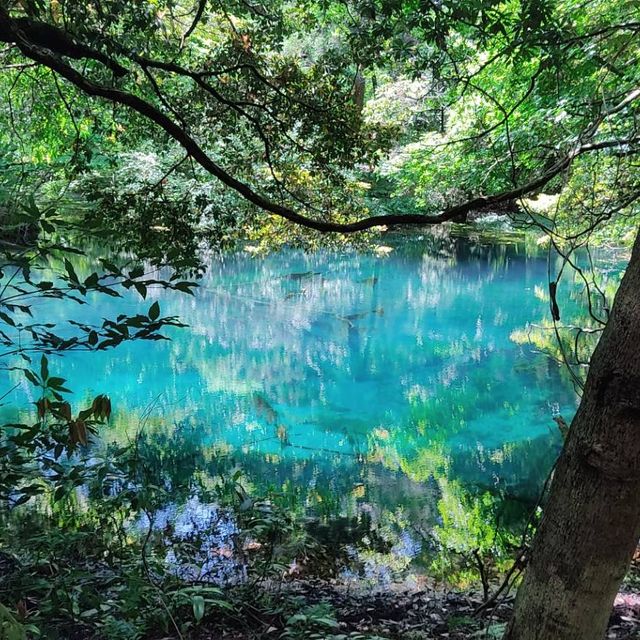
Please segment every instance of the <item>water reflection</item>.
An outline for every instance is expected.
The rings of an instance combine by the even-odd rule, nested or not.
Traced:
[[[172,342],[125,344],[115,351],[93,354],[72,353],[56,364],[78,397],[107,392],[118,412],[106,440],[126,441],[139,427],[139,414],[150,408],[143,435],[155,451],[157,468],[170,487],[189,486],[215,474],[216,459],[222,454],[240,465],[260,490],[290,488],[299,506],[316,519],[337,515],[367,522],[385,544],[358,548],[345,538],[345,547],[365,573],[381,575],[382,559],[400,570],[436,542],[462,531],[485,535],[475,524],[499,508],[484,496],[499,496],[499,502],[524,515],[534,499],[561,444],[550,417],[557,411],[570,418],[577,404],[573,386],[560,365],[534,345],[512,337],[532,322],[541,324],[549,317],[548,303],[539,292],[547,290],[547,258],[528,254],[521,244],[482,244],[463,239],[430,237],[398,243],[391,252],[377,254],[286,251],[260,259],[241,253],[211,259],[208,273],[195,297],[158,294],[164,315],[179,315],[191,328],[172,332]],[[133,296],[122,299],[97,299],[83,320],[87,322],[140,310],[141,301]],[[203,505],[190,493],[187,503],[166,506],[177,528],[182,517],[189,522]],[[52,318],[65,318],[64,303],[49,300],[45,312]],[[578,295],[564,302],[566,313],[580,313]]]

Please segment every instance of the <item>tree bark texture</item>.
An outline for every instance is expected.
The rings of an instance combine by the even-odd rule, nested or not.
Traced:
[[[609,319],[593,356],[582,399],[558,463],[541,525],[534,540],[527,569],[517,595],[513,616],[503,640],[602,640],[617,591],[629,565],[640,536],[640,232],[636,239],[631,259],[618,291]]]

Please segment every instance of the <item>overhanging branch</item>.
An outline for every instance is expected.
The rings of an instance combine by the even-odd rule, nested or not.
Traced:
[[[255,191],[250,185],[237,179],[211,159],[203,149],[189,133],[166,114],[149,102],[132,93],[94,82],[63,60],[61,56],[67,56],[67,52],[53,50],[33,41],[21,27],[20,19],[12,19],[4,8],[0,8],[0,40],[15,42],[24,56],[56,72],[87,95],[97,97],[130,108],[156,124],[185,149],[187,153],[209,173],[253,204],[263,210],[302,226],[322,232],[352,233],[386,225],[435,225],[456,219],[474,210],[489,208],[518,199],[540,189],[555,177],[570,167],[575,158],[586,152],[621,144],[620,141],[591,142],[605,118],[624,109],[640,96],[640,90],[632,91],[617,105],[600,116],[583,134],[574,148],[541,176],[519,187],[489,196],[480,196],[446,209],[436,215],[430,216],[418,214],[391,214],[368,217],[349,223],[341,223],[311,218],[283,205],[273,202]],[[102,61],[94,52],[82,45],[86,56]]]

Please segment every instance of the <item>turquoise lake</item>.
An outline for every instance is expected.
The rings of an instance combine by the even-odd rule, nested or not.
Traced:
[[[549,261],[545,251],[526,252],[523,244],[430,236],[393,241],[379,252],[286,250],[262,257],[240,252],[210,258],[195,296],[153,290],[145,301],[130,292],[122,299],[101,297],[81,309],[82,321],[89,323],[124,313],[145,312],[154,300],[160,301],[162,315],[177,315],[190,327],[170,331],[171,341],[127,343],[107,352],[67,354],[50,365],[67,379],[75,402],[102,392],[110,395],[115,411],[111,427],[101,434],[103,441],[127,441],[140,431],[159,448],[158,461],[175,483],[205,472],[219,454],[243,467],[257,488],[295,486],[309,513],[356,516],[363,513],[407,531],[411,525],[429,530],[447,520],[447,510],[469,509],[475,496],[489,494],[521,505],[521,515],[533,504],[562,443],[552,418],[559,413],[569,421],[577,407],[578,397],[569,377],[554,357],[526,339],[527,331],[551,321],[547,293]],[[563,313],[580,316],[582,301],[577,287],[570,281],[560,291]],[[47,319],[64,322],[67,306],[46,300]],[[23,402],[32,391],[25,383],[18,393]]]

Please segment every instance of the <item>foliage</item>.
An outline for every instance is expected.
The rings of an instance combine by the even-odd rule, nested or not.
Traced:
[[[218,618],[245,630],[247,615],[272,625],[283,638],[340,637],[331,609],[322,605],[295,610],[300,603],[266,595],[256,605],[251,587],[288,576],[298,567],[335,569],[344,546],[360,535],[359,562],[373,564],[391,554],[405,518],[401,508],[376,522],[360,514],[326,525],[341,502],[319,489],[305,494],[320,522],[308,523],[297,486],[276,486],[260,493],[232,462],[218,460],[215,474],[193,457],[190,477],[180,478],[141,432],[131,446],[90,444],[111,417],[110,400],[103,395],[72,406],[64,378],[48,371],[53,358],[73,350],[101,351],[131,340],[161,341],[183,325],[176,316],[163,316],[156,301],[141,311],[91,323],[82,319],[82,305],[132,289],[144,300],[154,287],[190,294],[203,268],[202,248],[221,249],[243,241],[254,254],[290,243],[312,248],[323,241],[318,231],[364,229],[385,222],[429,223],[465,219],[493,205],[516,223],[532,226],[545,236],[550,255],[562,257],[549,270],[549,292],[535,292],[549,303],[553,319],[512,334],[514,344],[530,344],[570,366],[569,373],[580,387],[617,282],[595,278],[588,242],[630,244],[637,226],[639,179],[637,8],[633,0],[456,1],[368,0],[252,3],[173,0],[7,0],[0,9],[0,197],[0,366],[17,385],[26,380],[35,395],[35,415],[20,415],[0,427],[0,502],[8,581],[3,585],[0,630],[7,638],[84,629],[110,639],[172,633],[187,635]],[[439,430],[453,419],[460,430],[470,419],[451,388],[439,398],[410,398],[417,439],[432,438],[415,460],[376,440],[395,438],[387,430],[372,432],[372,457],[418,481],[439,483],[438,524],[427,537],[432,572],[462,582],[500,571],[525,540],[512,521],[497,529],[505,501],[488,491],[468,492],[450,481]],[[178,495],[205,508],[208,528],[180,537],[162,517]],[[570,270],[586,289],[591,319],[580,327],[572,312],[574,299],[557,306],[561,276]],[[91,239],[130,252],[118,262],[93,263],[81,250]],[[76,306],[61,323],[36,303],[53,299]],[[215,585],[208,572],[230,573],[241,586],[231,596]],[[494,390],[475,388],[478,412]],[[451,353],[469,348],[462,339],[449,345]],[[376,231],[359,239],[372,245]],[[292,232],[290,220],[306,228]],[[504,405],[505,416],[519,408]],[[11,398],[10,384],[0,398]]]
[[[394,182],[396,194],[426,213],[444,210],[451,220],[456,206],[503,193],[498,201],[510,206],[523,195],[563,190],[563,212],[545,224],[561,234],[583,232],[612,218],[627,228],[639,191],[632,162],[638,146],[635,120],[638,74],[632,43],[637,31],[630,0],[592,1],[579,10],[569,0],[501,3],[491,0],[433,4],[421,8],[405,0],[330,2],[271,3],[268,9],[234,2],[197,5],[173,0],[141,4],[127,0],[81,4],[55,1],[20,7],[11,3],[3,23],[7,43],[16,24],[25,25],[25,41],[7,50],[4,83],[10,99],[4,117],[14,131],[27,129],[20,146],[36,160],[60,164],[71,147],[70,174],[94,176],[88,193],[125,215],[111,215],[121,231],[142,230],[151,215],[158,218],[155,228],[176,225],[177,237],[204,226],[219,244],[250,229],[264,235],[273,222],[256,220],[254,206],[312,227],[330,220],[339,225],[390,206],[367,198],[367,189],[358,188],[363,171],[375,171],[379,160],[392,150],[379,175]],[[104,183],[120,172],[108,159],[116,153],[148,155],[150,144],[164,156],[157,165],[167,167],[167,183],[143,180],[136,196],[125,186],[121,195]],[[47,33],[49,46],[68,60],[84,59],[82,78],[66,61],[37,58],[33,69],[24,59],[33,59],[32,43],[41,44]],[[30,89],[36,82],[47,89],[35,107],[46,110],[38,120],[12,108],[13,101],[33,105]],[[113,107],[87,101],[87,83],[94,82]],[[174,171],[194,181],[195,195],[171,184]],[[145,234],[144,240],[167,251],[167,236]],[[212,177],[220,179],[226,188],[210,187]],[[603,196],[594,206],[587,197],[598,192]],[[107,86],[110,75],[120,94]],[[77,49],[60,41],[71,37]]]
[[[254,625],[267,623],[280,632],[277,637],[312,637],[338,627],[326,605],[303,610],[299,598],[260,586],[266,582],[286,579],[291,562],[315,551],[314,541],[305,540],[304,524],[275,493],[262,498],[248,494],[244,474],[223,464],[216,483],[201,498],[215,499],[212,516],[185,536],[171,529],[179,523],[169,520],[162,524],[163,510],[174,505],[177,495],[194,491],[193,483],[168,485],[156,465],[157,446],[149,448],[140,440],[127,447],[108,447],[101,455],[92,450],[91,461],[74,458],[78,468],[85,470],[70,487],[67,482],[76,467],[66,463],[67,476],[50,476],[43,468],[35,504],[18,506],[2,512],[3,532],[0,541],[4,576],[0,589],[0,597],[19,613],[20,621],[47,637],[63,637],[79,630],[98,638],[126,638],[173,632],[187,636],[203,624],[210,628],[238,628],[252,634]],[[224,589],[219,585],[221,576],[227,576]],[[52,449],[40,453],[54,457]]]
[[[410,11],[404,2],[390,2],[376,9],[397,19],[366,23],[368,29],[383,32],[395,46],[395,35],[409,32],[415,37],[408,42],[415,57],[410,58],[398,47],[389,50],[403,62],[411,60],[408,72],[382,81],[370,103],[374,119],[394,118],[408,82],[422,83],[421,97],[403,119],[404,140],[381,165],[381,174],[394,182],[396,197],[411,196],[419,207],[435,212],[474,195],[496,193],[529,182],[560,160],[564,151],[576,143],[601,112],[610,110],[621,92],[638,87],[638,66],[630,43],[636,35],[627,29],[631,8],[629,2],[606,3],[590,2],[577,12],[571,2],[536,3],[535,18],[529,13],[532,3],[513,3],[501,6],[491,2],[443,4],[435,15]],[[579,234],[607,219],[606,229],[615,225],[628,231],[635,223],[627,217],[635,215],[638,186],[632,158],[637,144],[633,107],[603,124],[602,140],[613,137],[630,142],[619,149],[603,144],[602,150],[580,157],[567,172],[545,185],[546,192],[561,192],[559,204],[549,215],[550,223],[558,236]],[[443,115],[434,122],[416,117],[430,109]],[[384,101],[390,91],[395,99]],[[382,39],[375,46],[383,49]]]
[[[121,296],[117,288],[134,289],[144,299],[150,287],[156,286],[190,293],[194,283],[182,280],[175,274],[167,279],[151,278],[141,265],[119,267],[104,259],[96,272],[85,260],[81,271],[82,252],[59,241],[59,236],[67,228],[53,205],[39,205],[33,195],[24,203],[15,200],[19,190],[12,189],[6,204],[15,226],[6,226],[7,237],[1,239],[0,294],[0,342],[4,348],[0,360],[3,370],[21,375],[35,391],[35,419],[31,422],[7,422],[0,427],[0,515],[10,531],[15,524],[13,518],[30,504],[51,508],[50,516],[42,515],[48,525],[22,529],[18,540],[26,539],[14,556],[10,536],[5,540],[7,573],[20,580],[13,570],[28,556],[26,574],[31,576],[24,585],[8,585],[13,605],[19,614],[17,618],[7,612],[2,623],[9,637],[21,637],[25,630],[20,624],[29,617],[28,594],[38,594],[40,614],[53,619],[60,613],[77,620],[81,598],[88,597],[97,606],[96,591],[77,589],[70,594],[67,582],[76,570],[86,571],[78,561],[94,537],[86,530],[91,518],[78,525],[74,534],[73,518],[69,519],[69,536],[54,537],[61,506],[77,499],[80,491],[90,484],[110,482],[117,470],[109,460],[101,459],[87,449],[91,438],[110,417],[112,405],[106,396],[98,395],[84,408],[74,410],[66,397],[70,392],[63,378],[49,373],[50,355],[58,356],[72,350],[103,350],[116,346],[126,340],[153,340],[166,339],[161,332],[165,328],[185,326],[174,317],[163,317],[158,302],[152,303],[147,312],[103,320],[100,325],[87,324],[76,314],[61,327],[51,318],[40,318],[38,301],[52,298],[83,306],[95,295]],[[42,576],[38,567],[41,562],[49,563],[51,577],[60,574],[61,586],[52,587]],[[100,553],[109,553],[109,545],[115,538],[107,527]],[[59,572],[55,557],[66,556],[66,569]],[[26,517],[37,518],[38,511],[28,509]],[[3,399],[10,395],[15,387],[3,390]],[[22,232],[24,228],[30,230],[28,240]],[[34,355],[38,353],[38,366],[34,367]]]

